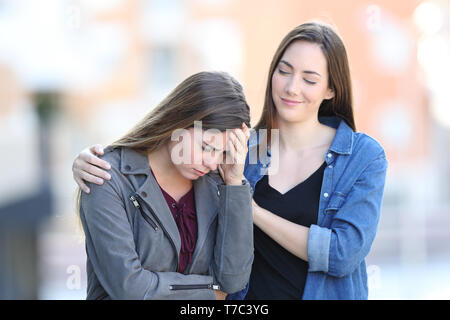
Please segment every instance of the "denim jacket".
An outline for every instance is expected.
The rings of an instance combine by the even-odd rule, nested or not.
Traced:
[[[324,173],[321,191],[317,224],[311,225],[308,238],[308,259],[309,267],[302,299],[368,299],[367,276],[365,258],[369,252],[377,231],[384,189],[387,166],[387,162],[385,152],[378,142],[364,133],[356,133],[342,120],[336,117],[320,117],[319,121],[324,124],[337,129],[333,142],[325,155],[326,167]],[[256,163],[250,163],[248,155],[245,170],[245,176],[254,191],[256,183],[267,173],[271,158],[271,153],[269,149],[259,156]],[[255,154],[255,148],[260,144],[258,134],[254,131],[249,140],[249,154]],[[229,296],[228,299],[242,299],[247,292],[248,286],[244,290]]]

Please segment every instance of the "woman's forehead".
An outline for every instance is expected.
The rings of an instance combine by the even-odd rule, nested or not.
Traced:
[[[288,46],[283,55],[280,61],[284,61],[288,63],[291,67],[300,71],[307,70],[311,70],[320,74],[327,70],[327,63],[326,58],[319,44],[302,40],[298,40],[293,42]]]

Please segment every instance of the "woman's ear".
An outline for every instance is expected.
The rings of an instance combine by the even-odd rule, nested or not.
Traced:
[[[328,87],[326,95],[324,99],[327,100],[334,98],[335,94],[334,90],[329,88]]]

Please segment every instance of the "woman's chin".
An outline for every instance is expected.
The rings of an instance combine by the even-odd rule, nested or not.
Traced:
[[[183,177],[187,178],[185,179],[193,180],[197,180],[199,178],[199,174],[198,176],[193,170],[187,170],[181,173]]]

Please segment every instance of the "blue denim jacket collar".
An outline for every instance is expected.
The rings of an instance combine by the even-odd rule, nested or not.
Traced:
[[[349,127],[345,121],[340,118],[336,117],[319,117],[319,122],[330,127],[337,129],[335,137],[329,149],[329,150],[342,155],[348,155],[352,154],[353,142],[354,137],[353,130]],[[257,149],[260,141],[266,140],[266,133],[263,129],[258,132],[252,129],[250,137],[248,143],[249,154],[257,154]],[[270,162],[271,152],[269,143],[267,146],[267,152],[260,154],[258,159],[260,163],[267,164]]]
[[[335,137],[329,149],[329,150],[334,152],[338,154],[347,155],[351,155],[353,150],[353,145],[354,133],[352,129],[348,125],[345,121],[337,117],[319,117],[319,122],[323,124],[337,129]]]

